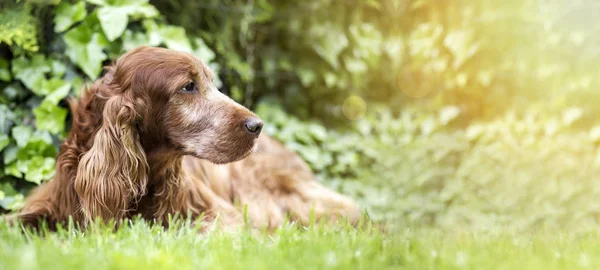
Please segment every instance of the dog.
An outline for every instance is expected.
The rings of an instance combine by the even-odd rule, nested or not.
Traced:
[[[335,192],[316,181],[309,167],[300,157],[269,136],[260,134],[264,123],[256,115],[218,91],[212,83],[214,75],[206,65],[191,54],[155,47],[141,46],[123,55],[112,65],[105,68],[105,75],[88,88],[78,100],[69,100],[72,116],[72,126],[68,137],[61,146],[57,159],[55,177],[32,191],[16,219],[24,225],[36,227],[46,223],[52,229],[71,220],[84,227],[95,221],[126,220],[138,216],[168,227],[169,217],[180,216],[212,226],[217,221],[224,226],[233,227],[249,223],[254,227],[276,228],[288,220],[306,225],[312,218],[334,220],[345,219],[355,223],[360,217],[359,207],[350,198]]]

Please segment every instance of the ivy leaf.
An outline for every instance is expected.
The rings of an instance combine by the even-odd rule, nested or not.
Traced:
[[[42,85],[45,78],[45,74],[51,71],[51,68],[49,64],[44,55],[36,54],[30,60],[23,57],[13,59],[12,64],[12,73],[15,74],[15,77],[23,82],[25,86],[35,93],[39,95],[39,91],[41,91]]]
[[[11,146],[10,146],[4,150],[3,155],[4,162],[5,164],[9,164],[16,160],[17,158],[18,147],[13,145]]]
[[[160,29],[160,33],[162,37],[164,42],[169,49],[171,49],[188,52],[192,52],[191,45],[189,40],[186,35],[185,31],[182,27],[170,26],[164,26]]]
[[[113,41],[120,37],[126,29],[128,21],[128,14],[130,11],[126,8],[105,7],[101,7],[98,11],[98,18],[100,21],[101,26],[109,41]]]
[[[70,89],[70,85],[61,79],[55,78],[49,80],[45,80],[42,82],[42,86],[38,92],[37,90],[37,94],[42,96],[46,96],[46,99],[50,99],[54,104],[58,103],[59,101],[67,95]]]
[[[129,16],[131,16],[135,19],[144,18],[151,18],[157,16],[159,13],[154,6],[150,5],[147,0],[133,0],[111,1],[103,1],[95,0],[93,1],[88,1],[100,6],[97,15],[102,29],[109,41],[113,41],[122,36],[126,28],[129,21]]]
[[[65,120],[68,112],[67,110],[56,105],[49,101],[45,100],[41,105],[34,109],[34,113],[36,120],[36,125],[39,130],[46,130],[51,133],[55,134],[59,133],[63,131],[65,127]]]
[[[447,124],[458,117],[460,114],[460,108],[456,106],[447,106],[443,108],[442,108],[439,113],[439,120],[442,125],[446,125]]]
[[[215,53],[206,45],[202,39],[196,37],[195,41],[196,47],[196,51],[195,49],[194,53],[198,58],[207,63],[212,61],[215,57]]]
[[[52,143],[52,138],[48,131],[42,131],[38,130],[33,134],[24,147],[17,149],[16,153],[10,155],[9,158],[13,158],[12,155],[15,155],[17,160],[27,160],[34,156],[55,157],[56,149]]]
[[[30,159],[25,161],[19,160],[16,165],[20,172],[22,172],[25,176],[25,180],[35,183],[39,185],[43,180],[47,180],[51,179],[54,175],[54,168],[55,162],[54,158],[38,156],[35,156]]]
[[[343,50],[349,45],[349,41],[343,30],[329,23],[321,25],[316,25],[310,29],[309,34],[315,42],[312,45],[316,53],[320,56],[336,70],[339,66],[339,62],[338,57]]]
[[[86,75],[92,79],[96,79],[101,71],[102,69],[102,62],[107,59],[107,55],[103,51],[103,47],[110,45],[103,34],[94,31],[94,21],[89,20],[85,22],[67,32],[64,36],[64,40],[67,45],[66,53],[68,57],[82,69]]]
[[[104,0],[86,0],[87,2],[92,4],[101,6],[109,4]]]
[[[14,189],[14,188],[9,182],[0,183],[0,207],[9,210],[13,209],[17,209],[21,207],[23,202],[24,196]]]
[[[23,206],[24,197],[23,194],[16,194],[13,196],[7,196],[0,200],[0,207],[1,207],[8,210],[12,210],[21,209]]]
[[[25,147],[30,138],[33,133],[33,129],[29,126],[18,125],[20,126],[13,127],[12,130],[12,136],[16,141],[18,146],[21,147]]]
[[[300,68],[297,70],[297,74],[303,86],[308,87],[312,85],[316,78],[316,74],[315,73],[312,69],[306,68]]]
[[[193,53],[191,44],[189,40],[186,35],[184,28],[175,26],[171,26],[157,25],[155,21],[149,20],[145,20],[143,23],[145,29],[148,35],[149,43],[152,46],[156,46],[164,44],[170,49]]]
[[[56,16],[54,17],[54,21],[55,25],[54,30],[55,32],[60,33],[66,30],[74,24],[82,20],[86,17],[87,13],[85,2],[80,2],[73,4],[63,2],[57,7],[56,12]]]
[[[10,141],[10,139],[7,134],[0,134],[0,152],[7,146],[9,145]]]
[[[326,140],[327,138],[327,131],[323,126],[316,124],[310,124],[308,127],[308,133],[316,140],[320,142],[322,142]]]
[[[54,105],[58,104],[58,102],[67,96],[71,88],[71,84],[64,81],[65,80],[59,79],[54,78],[45,82],[45,90],[49,92],[44,100],[49,102]]]
[[[127,29],[122,36],[122,39],[123,43],[122,48],[127,51],[131,50],[137,47],[142,45],[146,45],[149,43],[148,39],[144,33],[140,32],[134,32],[128,29]]]
[[[3,58],[0,58],[0,80],[7,82],[11,81],[12,77],[9,68],[9,64],[7,60]]]
[[[24,175],[23,174],[19,169],[17,166],[17,163],[13,163],[5,167],[4,173],[15,177],[20,178]]]
[[[52,75],[56,77],[61,77],[65,74],[66,70],[66,65],[63,63],[55,59],[51,60]]]

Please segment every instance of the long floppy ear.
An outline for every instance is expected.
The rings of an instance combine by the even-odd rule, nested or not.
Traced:
[[[102,125],[95,135],[91,149],[81,156],[77,170],[77,175],[75,181],[75,188],[79,198],[82,210],[87,221],[98,217],[105,221],[112,219],[118,220],[126,217],[127,211],[132,208],[132,204],[145,193],[148,176],[148,166],[145,154],[140,143],[135,123],[137,115],[133,102],[126,97],[126,93],[120,93],[109,98],[104,105],[102,117]]]

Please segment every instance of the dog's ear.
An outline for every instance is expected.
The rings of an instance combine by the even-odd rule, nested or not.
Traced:
[[[91,149],[81,156],[77,170],[77,175],[75,181],[75,188],[78,195],[83,213],[88,221],[95,218],[100,218],[105,221],[112,219],[118,220],[124,218],[131,206],[131,202],[140,198],[145,192],[148,176],[148,166],[145,154],[139,140],[139,135],[135,124],[138,117],[134,104],[125,91],[106,99],[102,114],[102,125],[95,135]]]

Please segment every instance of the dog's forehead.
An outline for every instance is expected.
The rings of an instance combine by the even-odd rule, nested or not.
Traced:
[[[204,62],[199,59],[195,57],[193,57],[195,61],[194,60],[193,70],[191,71],[193,76],[198,78],[204,82],[209,83],[213,81],[214,77],[214,73]]]

